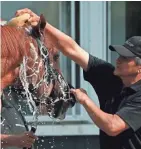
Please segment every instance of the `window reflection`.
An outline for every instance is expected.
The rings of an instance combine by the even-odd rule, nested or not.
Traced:
[[[141,2],[133,1],[126,1],[128,2],[123,1],[117,2],[117,1],[115,2],[111,2],[111,44],[122,44],[129,38],[133,36],[141,36]],[[115,66],[115,60],[118,56],[119,55],[115,52],[112,52],[111,55],[111,61]]]

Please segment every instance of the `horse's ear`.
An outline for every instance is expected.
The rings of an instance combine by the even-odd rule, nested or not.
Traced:
[[[43,15],[42,13],[40,16],[40,26],[39,26],[41,30],[45,30],[44,29],[46,25],[46,21],[44,16]]]
[[[41,35],[43,32],[46,25],[46,21],[44,16],[41,14],[40,17],[40,19],[37,25],[32,28],[32,35],[36,38],[42,37],[41,36]]]

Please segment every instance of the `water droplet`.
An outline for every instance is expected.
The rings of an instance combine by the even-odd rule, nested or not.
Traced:
[[[41,141],[42,142],[44,142],[43,138]]]

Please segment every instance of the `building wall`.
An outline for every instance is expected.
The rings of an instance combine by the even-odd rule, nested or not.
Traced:
[[[35,149],[100,149],[99,144],[99,137],[97,136],[70,136],[72,137],[68,136],[61,136],[59,137],[40,137],[39,141],[36,141],[35,145]]]

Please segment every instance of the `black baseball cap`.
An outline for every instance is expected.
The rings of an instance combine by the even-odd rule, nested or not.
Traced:
[[[130,38],[122,45],[110,45],[109,48],[111,51],[115,51],[120,55],[126,57],[134,57],[136,56],[141,58],[141,36],[134,36]]]

